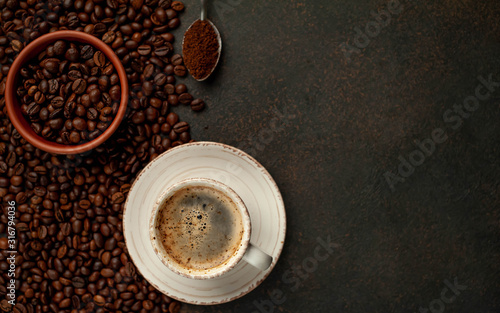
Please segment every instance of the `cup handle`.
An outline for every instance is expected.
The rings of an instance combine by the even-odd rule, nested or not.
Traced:
[[[264,252],[254,245],[250,243],[249,244],[243,258],[243,260],[249,264],[263,271],[267,269],[271,265],[273,258]]]

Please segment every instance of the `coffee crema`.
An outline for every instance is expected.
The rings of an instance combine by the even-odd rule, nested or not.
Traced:
[[[222,265],[232,257],[238,250],[241,244],[244,228],[241,214],[237,206],[229,196],[214,188],[203,186],[188,186],[177,191],[162,203],[160,204],[155,223],[155,232],[163,248],[170,258],[183,268],[187,270],[205,270]]]

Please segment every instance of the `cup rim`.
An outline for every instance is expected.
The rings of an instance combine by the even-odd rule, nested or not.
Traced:
[[[125,115],[128,104],[128,82],[126,73],[120,60],[111,48],[98,38],[84,32],[68,30],[62,30],[46,34],[41,36],[30,43],[21,51],[12,64],[8,73],[6,81],[5,96],[5,104],[7,108],[8,115],[12,123],[21,136],[34,146],[44,151],[57,154],[76,154],[85,152],[95,148],[107,140],[118,128]],[[20,70],[24,64],[39,54],[45,47],[58,40],[63,40],[90,44],[95,48],[103,52],[113,65],[120,79],[121,95],[119,108],[113,120],[106,130],[98,137],[85,143],[77,145],[66,145],[47,140],[34,132],[29,123],[22,114],[16,93]]]
[[[201,280],[218,277],[228,272],[236,266],[242,259],[250,243],[251,231],[251,222],[248,210],[245,204],[239,195],[230,187],[218,181],[207,178],[189,178],[178,182],[169,187],[160,195],[155,203],[149,222],[149,229],[150,241],[156,255],[167,268],[184,277]],[[201,270],[194,270],[189,273],[181,269],[183,268],[170,259],[164,251],[157,243],[155,238],[156,236],[155,232],[156,218],[159,211],[160,205],[164,200],[177,191],[187,186],[196,186],[200,184],[204,186],[214,187],[229,196],[237,206],[242,218],[243,226],[244,230],[240,245],[236,253],[232,256],[224,263],[212,268],[208,269],[203,274]],[[159,254],[163,251],[163,257]]]

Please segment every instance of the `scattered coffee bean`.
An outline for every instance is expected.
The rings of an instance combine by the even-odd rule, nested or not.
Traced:
[[[189,125],[185,122],[178,122],[173,126],[173,130],[177,133],[179,134],[180,133],[185,132],[189,130]]]
[[[205,102],[201,99],[196,99],[192,101],[190,105],[191,105],[191,109],[194,111],[199,111],[203,110],[205,106]]]
[[[182,65],[176,65],[174,68],[174,72],[176,76],[183,77],[185,76],[187,72],[186,73],[186,68]]]
[[[189,105],[193,99],[192,95],[188,93],[181,93],[183,94],[179,95],[179,102],[186,105]]]
[[[171,5],[172,9],[174,9],[174,10],[179,12],[183,10],[184,10],[184,4],[182,2],[178,1],[173,1]]]
[[[181,55],[179,54],[174,54],[171,58],[171,62],[174,66],[179,65],[181,65],[183,63],[183,59]]]

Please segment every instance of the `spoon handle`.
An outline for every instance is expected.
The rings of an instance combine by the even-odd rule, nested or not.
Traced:
[[[207,4],[208,0],[201,0],[201,18],[199,18],[203,21],[206,20],[207,16]]]

